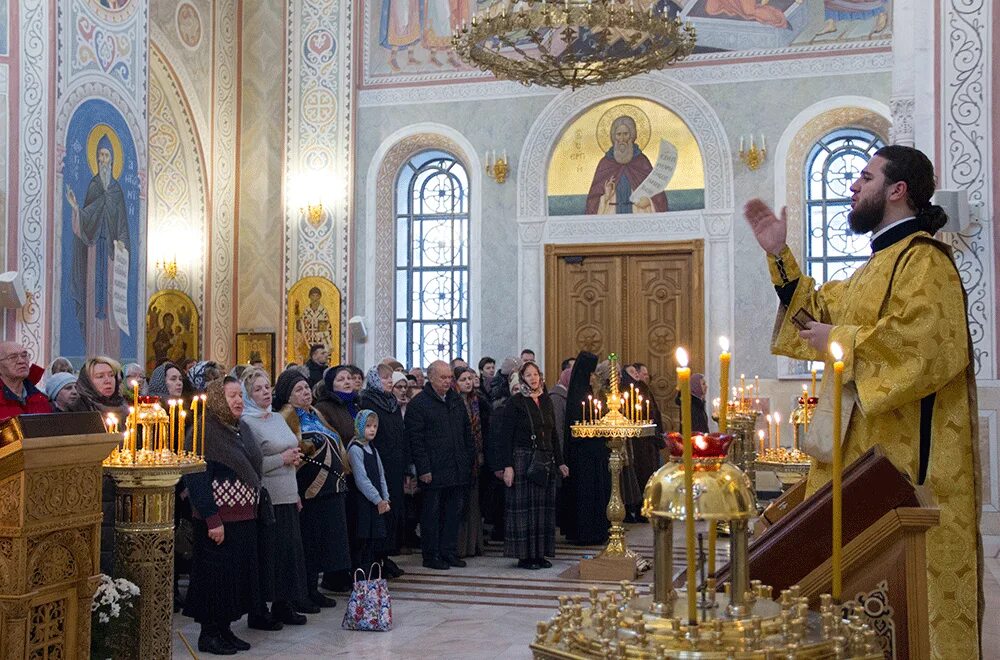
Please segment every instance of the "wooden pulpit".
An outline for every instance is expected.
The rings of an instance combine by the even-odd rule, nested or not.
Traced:
[[[35,415],[7,420],[0,427],[0,658],[7,660],[26,658],[89,658],[90,651],[91,600],[98,584],[101,508],[102,462],[119,442],[121,436],[106,433],[99,413],[67,413],[56,415]]]
[[[926,531],[939,523],[939,511],[928,492],[914,485],[875,447],[845,469],[843,481],[843,600],[845,604],[861,604],[864,608],[865,616],[876,632],[887,659],[929,658],[925,540]],[[799,584],[801,594],[815,603],[821,593],[830,593],[832,580],[832,488],[828,484],[779,518],[751,543],[749,551],[749,573],[751,578],[780,590]],[[728,565],[716,574],[720,581],[728,577]]]

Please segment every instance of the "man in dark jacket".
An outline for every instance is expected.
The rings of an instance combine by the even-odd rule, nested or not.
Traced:
[[[692,424],[691,428],[693,433],[710,433],[709,420],[706,408],[706,398],[707,388],[704,375],[696,372],[692,377],[690,382],[692,402]],[[675,398],[675,402],[680,412],[681,400],[679,391]],[[679,411],[678,418],[678,425],[680,425],[683,421]]]
[[[475,447],[468,415],[459,395],[452,387],[452,370],[444,361],[435,361],[428,369],[428,382],[408,405],[404,422],[413,461],[416,467],[424,498],[421,519],[421,541],[424,567],[440,570],[467,565],[457,557],[457,539],[463,507],[463,496],[470,482],[473,463],[475,459]]]
[[[313,387],[323,379],[324,372],[328,366],[329,352],[327,348],[321,344],[315,344],[310,347],[310,355],[305,364],[309,371],[308,380],[309,386]]]
[[[0,396],[0,421],[24,414],[51,413],[52,409],[47,396],[35,386],[45,371],[37,365],[32,365],[29,352],[20,344],[15,342],[1,342],[0,347],[0,384],[2,384],[2,396]]]

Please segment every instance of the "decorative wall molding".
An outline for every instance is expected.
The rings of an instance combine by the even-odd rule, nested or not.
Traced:
[[[366,254],[374,265],[365,268],[365,312],[372,328],[366,346],[366,363],[372,364],[395,353],[395,269],[396,265],[395,186],[401,168],[412,156],[429,149],[439,149],[455,156],[466,168],[470,186],[470,244],[469,255],[470,335],[467,353],[474,356],[481,334],[481,273],[477,266],[481,264],[482,188],[482,165],[473,147],[463,134],[448,126],[432,123],[421,123],[409,126],[389,136],[380,146],[370,164],[366,188]]]
[[[212,181],[211,222],[208,228],[210,253],[205,257],[209,267],[209,292],[204,311],[206,358],[231,364],[234,346],[235,246],[236,229],[235,212],[236,164],[236,117],[238,103],[236,73],[238,20],[239,14],[236,0],[218,0],[213,4],[214,16],[214,106],[212,122],[211,177]]]
[[[968,190],[969,202],[982,208],[984,218],[992,219],[992,159],[991,68],[993,64],[988,26],[992,25],[994,3],[987,0],[949,0],[944,3],[941,42],[941,140],[948,147],[939,154],[943,169],[939,174],[942,188]],[[978,378],[994,378],[996,370],[996,308],[995,246],[991,221],[970,223],[964,231],[950,234],[949,238],[968,298],[969,325],[973,343],[973,360]]]
[[[46,219],[52,217],[46,184],[50,176],[50,132],[47,117],[55,92],[49,83],[49,27],[52,20],[52,3],[42,0],[21,0],[18,14],[21,51],[19,55],[19,89],[14,93],[18,96],[20,133],[17,168],[19,179],[18,218],[8,218],[9,223],[17,223],[17,253],[16,268],[20,270],[28,297],[28,303],[18,311],[14,339],[19,342],[38,359],[47,361],[49,348],[45,336],[45,309],[51,305],[52,291],[46,280],[45,229]],[[49,314],[50,327],[54,325]],[[12,334],[8,326],[8,337]]]
[[[915,147],[914,117],[915,101],[914,96],[894,96],[890,101],[889,105],[892,119],[892,123],[889,130],[889,143]]]
[[[304,199],[286,199],[285,238],[285,274],[286,288],[305,276],[322,276],[332,280],[343,291],[350,292],[349,265],[352,154],[351,147],[351,123],[353,99],[351,32],[354,18],[354,2],[331,3],[327,0],[289,0],[287,41],[285,190],[323,189],[324,216],[318,225],[311,224],[298,210],[299,206],[315,202]],[[341,346],[346,346],[347,313],[351,306],[349,300],[341,308]],[[287,315],[287,300],[283,300],[283,306]]]
[[[884,49],[871,52],[842,54],[818,57],[811,53],[805,57],[789,59],[773,59],[730,62],[699,66],[679,65],[648,75],[689,85],[749,82],[830,76],[855,75],[857,71],[878,72],[892,71],[892,54]],[[468,80],[469,75],[460,79],[464,81],[443,85],[403,86],[403,82],[394,80],[394,86],[362,89],[358,94],[358,107],[376,107],[390,105],[437,103],[453,103],[457,101],[475,101],[538,96],[555,96],[556,92],[550,89],[536,86],[527,87],[513,82],[497,81],[483,74],[480,80]]]
[[[148,120],[149,130],[149,197],[147,222],[151,248],[155,252],[155,237],[167,235],[174,239],[194,239],[187,253],[176,255],[182,267],[177,278],[171,281],[155,270],[156,255],[147,259],[147,297],[164,288],[178,289],[191,296],[200,314],[204,309],[205,252],[201,240],[205,235],[208,209],[207,194],[207,175],[199,137],[192,114],[179,81],[156,44],[151,44],[150,51]],[[199,328],[200,345],[204,345],[204,336]]]

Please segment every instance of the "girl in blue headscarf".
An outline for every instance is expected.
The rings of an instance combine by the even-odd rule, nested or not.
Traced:
[[[361,568],[367,571],[378,556],[380,561],[385,549],[386,527],[384,514],[390,511],[389,493],[381,460],[377,451],[371,443],[377,433],[379,420],[377,414],[370,410],[360,410],[355,419],[355,434],[348,447],[348,456],[353,474],[348,506],[352,532],[352,554],[355,568]]]

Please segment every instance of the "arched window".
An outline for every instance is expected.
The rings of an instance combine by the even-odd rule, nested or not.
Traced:
[[[884,145],[880,138],[868,130],[857,128],[842,128],[829,133],[816,142],[806,160],[805,177],[805,234],[806,272],[819,283],[849,277],[870,255],[868,236],[851,234],[847,221],[852,195],[850,187],[875,152]]]
[[[447,360],[459,356],[466,357],[469,336],[469,183],[465,167],[451,155],[442,151],[433,150],[419,153],[403,166],[396,185],[396,330],[395,335],[396,356],[411,366],[425,366],[435,360]]]

